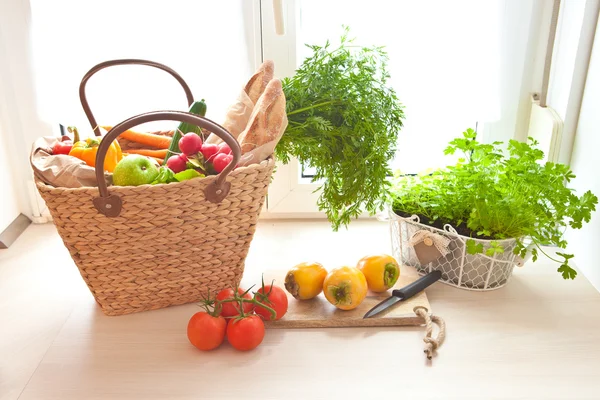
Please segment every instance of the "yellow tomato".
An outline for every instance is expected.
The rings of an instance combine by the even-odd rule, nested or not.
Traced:
[[[358,268],[345,266],[332,270],[326,277],[323,285],[323,289],[325,296],[329,302],[338,308],[344,310],[350,310],[359,306],[367,295],[367,282],[363,273]]]
[[[356,267],[364,273],[369,289],[374,292],[382,292],[386,291],[395,285],[400,275],[400,268],[396,260],[391,256],[383,254],[381,255],[368,256],[361,259]]]
[[[322,290],[324,280],[327,274],[327,272],[321,264],[314,262],[312,263],[302,263],[297,265],[288,272],[285,279],[285,287],[288,292],[293,295],[296,299],[303,300],[311,299],[317,296]]]

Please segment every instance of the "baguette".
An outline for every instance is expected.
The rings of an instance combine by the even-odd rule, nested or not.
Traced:
[[[229,107],[224,121],[221,125],[237,139],[246,126],[257,102],[264,91],[269,81],[273,79],[274,71],[274,63],[270,60],[266,60],[249,80],[233,105]],[[205,142],[211,144],[219,144],[223,141],[216,135],[211,133]]]
[[[286,107],[286,102],[280,79],[272,79],[268,84],[258,101],[254,109],[246,128],[238,138],[243,154],[247,153],[265,144],[276,140],[278,141],[282,134],[287,124]]]
[[[255,105],[262,94],[265,90],[269,82],[273,79],[274,75],[274,64],[272,60],[266,60],[261,65],[257,71],[250,79],[246,85],[244,90]]]

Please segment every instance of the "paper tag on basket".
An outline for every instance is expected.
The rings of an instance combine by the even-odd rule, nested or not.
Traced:
[[[448,246],[450,240],[444,236],[424,230],[420,230],[414,233],[409,242],[409,243],[413,248],[418,259],[421,265],[425,265],[447,255],[449,253]]]
[[[443,256],[435,246],[427,246],[423,241],[413,246],[413,248],[418,259],[420,264],[423,266],[440,258]]]

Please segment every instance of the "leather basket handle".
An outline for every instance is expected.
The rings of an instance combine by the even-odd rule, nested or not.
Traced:
[[[128,119],[114,126],[102,139],[97,151],[95,172],[100,196],[93,199],[93,204],[98,211],[108,217],[116,217],[120,214],[122,207],[122,200],[117,194],[110,194],[104,178],[104,160],[111,143],[123,132],[143,123],[164,120],[184,122],[198,126],[214,133],[227,143],[232,151],[233,159],[216,178],[204,190],[205,196],[208,201],[215,203],[219,203],[228,195],[231,185],[226,179],[227,175],[235,168],[241,158],[241,149],[239,143],[225,128],[210,120],[188,112],[176,111],[156,111],[138,115]]]
[[[192,105],[194,98],[188,85],[178,73],[172,69],[162,64],[156,62],[140,59],[117,59],[115,60],[111,60],[98,64],[88,71],[83,78],[80,84],[79,93],[81,104],[94,132],[95,136],[101,136],[100,130],[87,101],[85,90],[86,85],[91,76],[103,69],[111,66],[126,65],[144,65],[154,67],[165,71],[174,77],[180,84],[183,88],[188,102],[188,107]]]

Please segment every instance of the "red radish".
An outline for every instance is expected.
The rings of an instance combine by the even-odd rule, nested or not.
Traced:
[[[206,143],[202,145],[201,149],[201,153],[202,153],[205,160],[209,161],[218,153],[218,149],[217,145],[213,144],[206,144]]]
[[[179,147],[182,152],[186,155],[190,156],[198,153],[201,149],[203,144],[200,136],[193,132],[188,132],[180,139],[179,143]]]
[[[218,173],[222,172],[229,163],[233,160],[233,156],[227,154],[219,153],[214,157],[213,162],[213,166],[216,172]]]
[[[231,155],[232,153],[232,151],[230,147],[227,143],[221,143],[219,146],[218,152],[221,153]]]
[[[187,169],[187,158],[185,155],[181,154],[180,155],[176,155],[171,157],[167,160],[167,167],[173,171],[175,173],[181,172]]]

